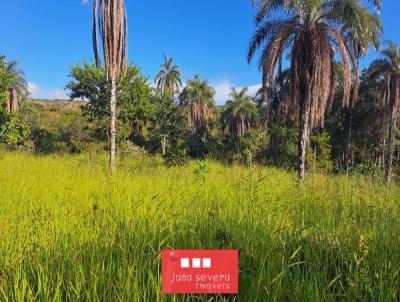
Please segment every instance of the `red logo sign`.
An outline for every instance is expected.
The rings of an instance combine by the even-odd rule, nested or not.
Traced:
[[[215,293],[238,294],[238,250],[228,250],[224,251],[216,250],[164,250],[162,253],[162,292],[165,294],[196,294],[207,293],[211,294]]]

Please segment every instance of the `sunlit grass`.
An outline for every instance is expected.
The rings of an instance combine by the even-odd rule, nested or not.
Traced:
[[[276,169],[255,167],[251,172],[244,167],[230,166],[208,162],[204,180],[194,174],[196,162],[183,167],[167,167],[160,159],[121,160],[118,174],[112,178],[107,174],[107,157],[91,155],[42,157],[27,154],[7,153],[0,160],[0,300],[17,301],[247,301],[398,301],[400,297],[400,234],[399,217],[400,189],[394,185],[390,187],[372,182],[367,179],[311,174],[303,187],[297,184],[295,175]],[[240,249],[240,296],[162,296],[161,291],[160,260],[161,250],[169,248],[180,249]]]

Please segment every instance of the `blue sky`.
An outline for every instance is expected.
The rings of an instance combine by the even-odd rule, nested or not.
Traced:
[[[129,60],[139,66],[143,74],[153,80],[162,60],[162,53],[172,56],[180,67],[183,80],[198,74],[210,81],[217,91],[217,102],[222,103],[226,98],[230,86],[242,87],[249,86],[255,90],[260,82],[260,75],[255,64],[248,65],[246,61],[246,49],[253,30],[253,11],[249,0],[166,0],[140,1],[126,0],[128,13],[129,31]],[[91,7],[82,5],[82,0],[15,0],[0,2],[0,26],[1,30],[0,53],[6,55],[8,59],[16,59],[27,76],[33,96],[48,98],[65,97],[66,93],[63,88],[69,80],[69,67],[80,62],[93,60],[91,37]],[[385,29],[384,38],[400,42],[399,25],[400,0],[383,0],[382,16]],[[372,60],[376,54],[370,53],[365,64]]]

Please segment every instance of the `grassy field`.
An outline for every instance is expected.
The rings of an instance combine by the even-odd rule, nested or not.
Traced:
[[[118,175],[108,177],[106,157],[92,155],[43,157],[17,153],[4,153],[0,160],[0,301],[245,301],[398,301],[400,297],[400,187],[381,185],[359,177],[311,175],[303,186],[297,185],[295,175],[271,168],[255,168],[251,171],[241,167],[208,162],[204,179],[194,172],[196,168],[195,162],[182,167],[167,167],[158,159],[121,160]],[[160,251],[167,248],[180,249],[239,249],[240,275],[240,296],[165,296],[161,294]]]

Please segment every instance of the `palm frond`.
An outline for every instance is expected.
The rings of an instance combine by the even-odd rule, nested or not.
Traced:
[[[124,0],[94,0],[93,8],[94,10],[94,19],[93,38],[96,61],[98,64],[100,61],[98,47],[99,49],[98,34],[101,35],[104,60],[107,77],[110,81],[113,77],[118,77],[121,73],[125,71],[127,64],[128,48],[127,39],[128,30],[126,9]],[[95,22],[97,18],[99,22]]]

